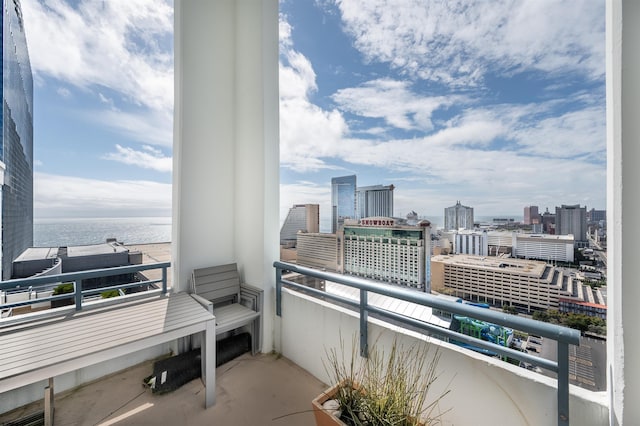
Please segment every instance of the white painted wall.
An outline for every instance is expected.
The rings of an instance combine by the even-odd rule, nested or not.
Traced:
[[[186,1],[177,0],[175,4],[175,77],[173,199],[173,281],[176,291],[187,291],[188,276],[194,268],[237,262],[244,281],[265,289],[265,318],[272,318],[275,277],[272,265],[279,255],[279,125],[278,100],[278,0],[244,0]],[[270,351],[274,345],[272,320],[263,322],[263,351]]]
[[[607,30],[607,171],[608,267],[608,285],[608,338],[607,343],[608,375],[611,411],[610,425],[640,424],[640,335],[637,319],[640,296],[638,250],[637,242],[640,237],[640,229],[637,225],[637,216],[640,209],[640,172],[637,164],[640,159],[640,122],[637,115],[640,110],[640,53],[637,48],[640,37],[640,3],[633,0],[608,0],[606,22]]]
[[[555,380],[438,340],[433,340],[434,345],[440,349],[440,360],[437,367],[440,377],[435,383],[433,398],[447,388],[452,391],[440,403],[441,410],[452,409],[443,418],[443,425],[557,425],[557,404]],[[359,320],[355,313],[283,288],[282,316],[276,333],[279,337],[276,346],[283,355],[328,384],[328,377],[322,363],[329,348],[340,350],[340,338],[344,341],[346,349],[345,354],[350,354],[354,335],[359,334]],[[570,385],[570,423],[577,425],[604,425],[608,420],[607,396],[605,392],[592,392]],[[394,336],[398,336],[398,342],[407,346],[424,341],[424,336],[394,327],[377,320],[369,320],[369,346],[376,340],[381,347],[390,348]]]

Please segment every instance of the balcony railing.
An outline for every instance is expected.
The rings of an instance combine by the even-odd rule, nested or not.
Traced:
[[[276,269],[276,314],[281,317],[282,285],[329,300],[353,307],[359,311],[360,329],[360,354],[366,358],[368,351],[368,317],[369,313],[421,330],[430,334],[449,338],[453,340],[488,350],[503,356],[536,365],[557,373],[557,425],[569,425],[569,344],[579,345],[580,333],[575,330],[526,318],[445,300],[433,295],[403,288],[375,282],[357,277],[325,272],[282,262],[273,262]],[[445,311],[485,321],[555,340],[557,344],[557,362],[541,358],[509,348],[478,339],[423,321],[369,304],[367,299],[370,292]],[[283,278],[283,271],[289,271],[355,288],[360,290],[360,297],[357,301],[299,284]]]
[[[0,290],[9,291],[28,291],[62,283],[73,283],[73,292],[1,304],[0,309],[4,310],[59,300],[73,298],[75,303],[76,310],[82,310],[84,297],[93,295],[112,290],[121,290],[143,286],[154,286],[159,284],[159,289],[164,295],[167,291],[167,270],[171,265],[170,261],[154,263],[133,265],[84,271],[10,280],[0,282]],[[128,282],[121,284],[89,289],[83,289],[83,281],[85,280],[140,272],[155,269],[162,269],[162,275],[161,279]]]

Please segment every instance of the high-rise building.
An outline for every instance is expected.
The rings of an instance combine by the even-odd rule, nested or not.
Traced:
[[[579,204],[575,205],[563,205],[560,207],[556,207],[555,224],[555,235],[566,235],[573,234],[575,241],[575,245],[579,247],[588,245],[587,232],[586,207],[582,207]]]
[[[373,185],[375,186],[358,187],[356,191],[357,219],[377,216],[378,217],[393,217],[393,194],[394,186],[392,185],[385,186],[381,185]]]
[[[556,215],[552,213],[550,213],[548,209],[547,207],[545,213],[543,213],[541,217],[542,217],[543,232],[547,234],[555,234],[555,228],[556,230],[555,221]]]
[[[553,235],[513,233],[513,240],[512,244],[514,257],[543,260],[549,262],[568,262],[570,263],[574,261],[574,236],[570,235]]]
[[[486,230],[482,231],[475,231],[464,230],[455,232],[454,253],[457,254],[466,254],[484,256],[489,256],[488,243],[488,235]]]
[[[538,209],[538,206],[527,206],[525,207],[524,208],[524,224],[527,225],[537,224],[540,223],[540,217]]]
[[[319,232],[319,204],[297,204],[290,209],[280,231],[280,244],[294,246],[297,240],[297,235],[299,231],[310,233],[315,233]]]
[[[325,233],[301,233],[298,235],[297,250],[297,264],[303,266],[332,271],[337,271],[338,267],[338,257],[339,251],[337,235]]]
[[[344,224],[345,219],[356,219],[356,175],[337,177],[332,178],[332,233],[336,233]]]
[[[431,241],[430,222],[425,220],[421,221],[415,226],[397,224],[396,219],[390,218],[375,217],[360,220],[357,225],[346,224],[338,236],[341,240],[343,261],[341,267],[341,272],[384,282],[406,286],[430,292],[430,245]]]
[[[460,201],[457,201],[456,205],[446,208],[444,212],[444,230],[474,229],[474,221],[473,208],[467,206],[461,205]]]
[[[16,0],[9,1],[4,0],[1,21],[2,28],[2,144],[0,144],[0,168],[1,240],[0,251],[3,280],[11,278],[13,260],[33,244],[33,83],[20,2]]]
[[[596,222],[605,221],[606,223],[606,210],[597,210],[593,208],[591,210],[587,211],[587,222]]]

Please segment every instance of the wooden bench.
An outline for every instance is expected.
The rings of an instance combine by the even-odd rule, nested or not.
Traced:
[[[192,292],[203,304],[208,303],[208,308],[216,318],[216,334],[219,335],[248,326],[251,337],[252,354],[259,352],[261,348],[260,342],[263,300],[263,290],[241,282],[236,263],[224,265],[197,269],[192,272],[191,283]]]
[[[215,404],[215,318],[197,300],[184,292],[164,296],[160,295],[139,300],[98,308],[69,313],[65,315],[9,325],[0,329],[0,394],[38,381],[49,380],[49,386],[45,390],[45,424],[53,424],[53,377],[193,334],[202,334],[202,378],[206,387],[205,394],[205,408]]]

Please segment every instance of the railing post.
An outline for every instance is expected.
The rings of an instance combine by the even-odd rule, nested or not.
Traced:
[[[76,310],[79,311],[82,309],[82,281],[84,280],[78,279],[74,281],[74,285],[75,293],[74,291],[75,300]]]
[[[281,269],[276,267],[276,315],[280,317],[281,317],[281,300],[282,280],[282,271]]]
[[[557,395],[558,411],[558,426],[569,426],[569,344],[567,343],[558,341],[557,345],[558,367],[558,385]]]
[[[360,293],[360,355],[365,358],[369,357],[368,356],[368,308],[367,291],[361,288]]]
[[[163,267],[162,270],[162,293],[163,295],[167,293],[167,267]]]

